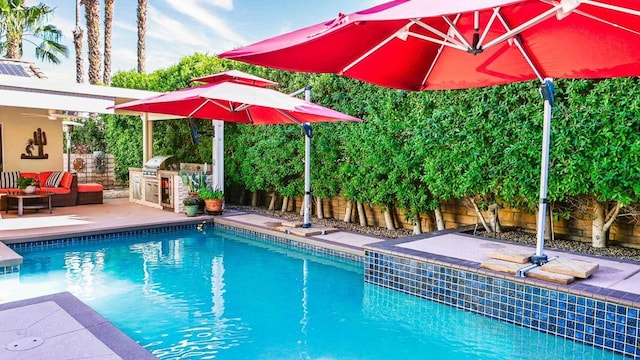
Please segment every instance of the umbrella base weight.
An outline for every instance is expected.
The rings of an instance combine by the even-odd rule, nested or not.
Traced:
[[[542,265],[548,262],[548,258],[547,255],[543,254],[539,255],[534,254],[532,255],[531,256],[531,262],[537,265]]]

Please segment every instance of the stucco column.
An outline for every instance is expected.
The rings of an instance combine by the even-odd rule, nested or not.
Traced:
[[[153,122],[149,120],[148,113],[143,114],[145,115],[141,115],[142,121],[142,134],[143,140],[142,144],[143,148],[143,164],[147,162],[153,155]]]

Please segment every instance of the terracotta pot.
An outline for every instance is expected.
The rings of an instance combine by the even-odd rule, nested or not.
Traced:
[[[220,212],[222,211],[223,199],[206,199],[205,201],[204,199],[206,210],[210,212]]]

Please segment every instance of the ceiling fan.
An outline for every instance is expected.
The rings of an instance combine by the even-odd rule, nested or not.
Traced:
[[[22,115],[33,117],[37,117],[48,118],[49,120],[68,119],[86,119],[90,117],[90,113],[86,112],[68,111],[48,110],[47,114],[39,113],[22,113]]]

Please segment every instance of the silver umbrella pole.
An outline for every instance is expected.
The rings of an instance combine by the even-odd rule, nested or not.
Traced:
[[[538,266],[548,262],[548,257],[543,253],[544,247],[544,240],[546,224],[547,202],[549,164],[549,162],[551,122],[552,108],[554,101],[554,88],[552,79],[546,78],[541,86],[541,93],[544,100],[544,112],[541,167],[540,184],[540,199],[537,226],[537,240],[536,253],[531,257],[531,261]]]
[[[303,128],[305,136],[305,161],[304,165],[305,169],[305,184],[304,213],[303,228],[307,228],[311,227],[310,216],[311,192],[311,146],[312,128],[310,123],[303,124]],[[310,102],[311,100],[311,88],[307,86],[304,91],[305,93],[305,101]]]

